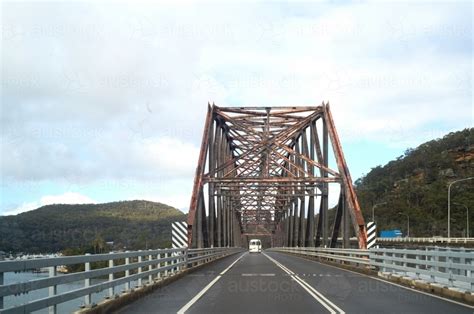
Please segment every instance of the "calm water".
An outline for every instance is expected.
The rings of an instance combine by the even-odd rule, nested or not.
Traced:
[[[48,288],[39,289],[31,291],[27,294],[23,294],[18,296],[10,296],[4,297],[4,307],[7,308],[25,303],[31,301],[46,297],[48,296]],[[4,280],[5,284],[8,284],[28,281],[48,277],[48,273],[39,273],[25,272],[15,273],[9,272],[4,274]],[[78,299],[72,300],[64,303],[58,304],[58,313],[70,313],[80,309],[80,306],[84,304],[84,297]],[[80,281],[58,286],[58,294],[64,292],[77,289],[84,287],[84,281]],[[104,299],[108,292],[107,289],[99,293],[92,294],[92,300],[94,303],[98,303]],[[106,281],[105,279],[91,279],[91,285],[94,284]],[[120,293],[124,289],[124,285],[115,287],[115,294]],[[46,308],[39,311],[33,313],[48,313],[48,309]],[[132,287],[136,282],[132,282]]]

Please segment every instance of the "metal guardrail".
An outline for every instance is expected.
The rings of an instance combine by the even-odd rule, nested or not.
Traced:
[[[351,249],[338,249],[322,248],[294,247],[296,248],[288,247],[284,247],[280,248],[274,248],[269,251],[274,251],[291,253],[296,254],[316,257],[325,259],[331,261],[350,263],[354,264],[357,266],[370,264],[369,257],[369,250]]]
[[[470,244],[468,243],[474,244],[474,238],[458,238],[436,237],[408,237],[386,238],[382,238],[378,237],[375,241],[384,243],[384,242],[407,243],[441,243],[464,244]]]
[[[463,288],[467,290],[474,291],[474,251],[463,249],[431,248],[426,250],[412,249],[395,249],[379,248],[370,250],[370,258],[371,266],[376,266],[381,272],[400,273],[418,279],[422,279],[433,283],[437,283],[453,287]]]
[[[174,249],[165,249],[90,255],[72,256],[14,261],[0,261],[0,313],[27,313],[49,307],[49,313],[57,313],[57,304],[84,297],[85,307],[93,307],[92,294],[108,289],[108,298],[114,298],[118,296],[115,291],[117,286],[125,284],[124,292],[132,292],[131,283],[137,281],[136,288],[144,286],[174,275],[186,268],[194,267],[239,251],[241,248],[219,248],[197,249],[178,248]],[[3,309],[3,300],[5,296],[17,295],[44,288],[49,288],[49,297],[31,301],[21,305]],[[47,267],[49,271],[49,277],[18,283],[4,284],[4,273],[33,270]],[[57,266],[72,265],[84,264],[84,271],[62,275],[57,274]],[[58,294],[56,286],[84,280],[84,287]],[[91,269],[91,262],[107,262],[109,267]],[[97,284],[91,284],[91,278],[108,276],[108,280]]]

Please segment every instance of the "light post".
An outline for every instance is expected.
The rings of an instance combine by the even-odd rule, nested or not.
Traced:
[[[380,202],[382,203],[378,203],[372,206],[372,222],[376,223],[375,222],[374,213],[374,210],[377,206],[387,204],[387,202]]]
[[[452,182],[448,185],[448,238],[450,238],[450,194],[451,186],[456,183],[459,182],[465,181],[469,180],[474,179],[474,177],[467,177],[469,178],[465,178],[457,180],[456,180]]]
[[[466,237],[469,238],[469,209],[466,205],[454,202],[453,203],[457,205],[462,206],[466,209]]]
[[[399,212],[398,214],[401,215],[403,215],[407,217],[407,237],[410,237],[410,222],[409,215],[404,213]]]

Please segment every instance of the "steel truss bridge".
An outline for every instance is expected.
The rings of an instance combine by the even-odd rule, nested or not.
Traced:
[[[188,218],[188,236],[189,246],[194,248],[236,246],[245,245],[249,238],[256,237],[267,241],[267,246],[332,247],[349,247],[349,239],[353,234],[357,237],[359,248],[366,248],[367,239],[366,228],[329,105],[324,103],[320,106],[292,107],[221,107],[214,105],[208,106],[198,163],[195,176]],[[335,213],[334,223],[330,226],[328,216],[330,187],[339,191],[339,198]],[[335,169],[329,164],[331,147]],[[337,243],[340,234],[343,242]]]
[[[472,313],[474,306],[474,250],[466,248],[433,247],[431,243],[442,239],[405,238],[392,241],[417,242],[416,247],[409,248],[405,245],[398,248],[381,247],[366,249],[367,237],[363,219],[329,106],[324,104],[312,107],[257,107],[235,108],[212,106],[208,108],[188,219],[188,247],[127,251],[25,260],[0,261],[0,313],[28,313],[47,308],[49,313],[65,313],[81,306],[80,313],[388,313]],[[263,252],[250,254],[244,247],[254,237],[267,241]],[[49,274],[30,280],[26,276],[18,283],[13,274],[30,270],[47,270]],[[329,219],[329,187],[340,194],[333,219]],[[57,272],[66,265],[83,265],[84,270],[65,274]],[[351,237],[360,248],[348,248]],[[471,239],[456,239],[462,242],[464,247]],[[185,223],[179,222],[186,234]],[[31,293],[27,298],[21,295]]]

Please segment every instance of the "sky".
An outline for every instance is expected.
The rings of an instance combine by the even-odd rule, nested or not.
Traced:
[[[474,126],[472,95],[473,54],[472,49],[473,10],[471,1],[369,2],[362,1],[292,2],[184,2],[171,3],[123,2],[1,1],[1,78],[0,215],[11,215],[55,203],[94,203],[139,199],[163,202],[187,212],[208,101],[223,106],[317,105],[329,101],[353,180],[399,156],[407,149],[454,131]]]

